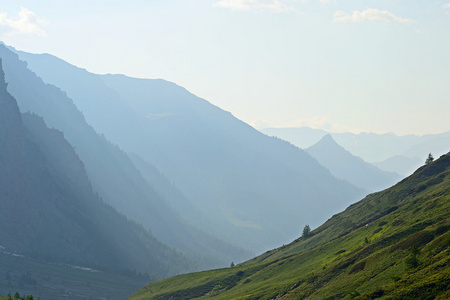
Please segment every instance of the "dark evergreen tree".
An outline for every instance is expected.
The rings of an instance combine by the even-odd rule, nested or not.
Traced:
[[[302,237],[306,238],[307,237],[311,234],[310,233],[311,230],[309,225],[305,225],[304,229],[303,230]]]

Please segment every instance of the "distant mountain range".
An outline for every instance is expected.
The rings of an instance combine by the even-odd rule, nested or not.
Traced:
[[[390,172],[394,172],[404,176],[408,176],[425,162],[426,158],[430,152],[436,157],[446,153],[450,147],[450,131],[439,134],[430,134],[421,136],[411,135],[398,136],[391,133],[386,134],[364,133],[357,134],[349,133],[334,133],[321,130],[304,127],[302,128],[265,128],[260,131],[266,134],[286,140],[301,148],[308,148],[321,139],[325,135],[330,134],[336,142],[346,150],[383,170]]]
[[[205,267],[218,266],[228,264],[230,260],[241,260],[250,256],[250,252],[242,250],[221,241],[191,226],[172,208],[170,203],[163,197],[161,192],[145,179],[127,155],[119,148],[113,145],[102,136],[98,135],[92,127],[86,123],[85,118],[67,95],[58,88],[52,85],[46,84],[26,67],[26,63],[20,61],[17,54],[0,45],[0,55],[2,59],[9,91],[16,99],[21,112],[31,112],[42,117],[47,125],[63,132],[66,139],[72,144],[83,163],[94,191],[107,203],[131,219],[138,222],[153,233],[159,240],[183,252],[196,260]],[[161,176],[157,172],[154,176]]]
[[[169,196],[165,199],[185,219],[198,228],[240,247],[253,251],[261,251],[282,243],[297,235],[302,224],[318,225],[332,214],[344,208],[363,195],[364,191],[334,177],[305,152],[284,141],[266,136],[217,107],[174,84],[163,80],[134,79],[121,75],[97,75],[75,67],[51,55],[39,55],[17,52],[22,60],[26,61],[29,68],[46,82],[62,89],[83,114],[89,124],[106,138],[128,153],[132,153],[134,165],[151,186],[155,181],[149,173],[153,167],[176,187],[179,192],[171,192],[166,195],[184,194],[183,201]],[[120,211],[151,228],[156,237],[162,238],[155,229],[146,223],[145,217],[138,214],[145,210],[138,204],[120,206],[121,199],[134,200],[121,189],[111,194],[123,195],[110,203]],[[48,105],[37,108],[22,103],[20,95],[23,91],[18,87],[11,90],[18,100],[20,109],[30,110],[49,118],[48,124],[65,132],[70,140],[69,123],[63,126],[49,120],[62,114],[49,112]],[[99,173],[99,182],[93,186],[108,201],[106,186],[100,184],[101,177]],[[83,147],[83,142],[74,142],[76,149]],[[129,211],[131,207],[138,210],[135,214]],[[85,162],[88,173],[95,173],[89,171],[89,163]],[[154,185],[156,192],[160,187]]]
[[[379,191],[389,187],[398,182],[401,178],[401,176],[395,173],[383,171],[359,158],[347,151],[336,143],[330,134],[326,134],[322,139],[312,146],[306,149],[307,152],[317,159],[319,163],[326,167],[332,174],[338,178],[346,180],[351,183],[370,192]]]
[[[450,153],[429,164],[423,166],[410,176],[389,189],[369,195],[340,213],[335,215],[318,228],[298,238],[291,243],[265,253],[237,266],[223,269],[177,276],[147,285],[131,296],[128,300],[155,299],[194,299],[206,297],[217,299],[449,299],[450,249]]]
[[[404,175],[408,174],[412,174],[417,167],[423,165],[424,160],[417,157],[407,157],[403,155],[395,155],[381,162],[377,162],[371,163],[375,166],[383,170],[391,172],[397,172]]]
[[[394,175],[378,170],[345,150],[328,137],[306,151],[278,138],[265,135],[177,85],[163,80],[136,79],[120,75],[95,75],[48,54],[37,55],[21,52],[0,44],[0,166],[0,279],[0,293],[11,287],[29,294],[37,290],[44,299],[84,299],[94,297],[122,299],[145,282],[185,272],[225,266],[246,260],[256,252],[261,252],[296,238],[306,224],[314,228],[370,191],[383,188],[396,179]],[[437,148],[447,144],[443,134],[415,144],[403,153],[411,157],[433,145]],[[357,222],[353,219],[343,227],[350,229]],[[326,241],[334,233],[322,237]],[[374,214],[380,209],[373,206]]]

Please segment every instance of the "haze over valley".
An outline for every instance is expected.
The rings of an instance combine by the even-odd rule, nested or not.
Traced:
[[[404,4],[400,1],[369,1],[364,5],[356,1],[227,0],[159,3],[114,1],[90,3],[21,0],[17,3],[3,2],[0,11],[0,299],[300,299],[449,299],[449,283],[450,123],[450,30],[450,2]]]
[[[120,75],[96,75],[71,65],[51,55],[34,55],[0,44],[0,55],[4,72],[3,97],[4,101],[3,148],[3,203],[2,248],[4,257],[20,257],[13,270],[9,259],[4,260],[7,275],[16,272],[12,285],[31,291],[40,285],[42,295],[49,298],[72,295],[81,282],[61,283],[49,273],[48,264],[62,263],[107,273],[107,280],[135,280],[143,282],[181,273],[226,266],[246,260],[257,254],[294,239],[300,235],[302,226],[316,227],[368,193],[384,189],[398,182],[403,177],[396,173],[384,171],[351,154],[334,141],[332,135],[326,135],[315,144],[304,150],[278,138],[265,135],[217,107],[174,84],[161,80],[136,79]],[[82,289],[80,295],[106,295],[120,299],[139,286],[130,284],[115,292],[102,285]],[[26,213],[31,227],[11,227],[12,217],[20,212]],[[46,276],[46,281],[32,279],[29,285],[19,283],[22,271],[32,278]],[[431,137],[440,145],[448,141],[444,134]],[[47,287],[51,284],[61,286],[62,292],[56,293]],[[140,231],[141,242],[127,241]],[[37,270],[27,259],[37,260],[42,266]],[[60,269],[69,279],[73,272]],[[124,250],[115,253],[115,243]],[[50,231],[51,227],[60,229],[59,233]],[[133,233],[125,233],[125,224]],[[86,231],[81,225],[95,229]],[[101,234],[92,237],[83,235]],[[118,234],[126,234],[126,239]]]
[[[191,94],[179,86],[160,80],[144,80],[118,76],[101,76],[89,73],[63,62],[66,70],[56,68],[61,61],[55,57],[43,56],[57,61],[52,64],[60,77],[65,71],[69,80],[57,83],[69,92],[64,92],[55,85],[45,82],[27,67],[35,57],[38,63],[41,56],[30,56],[27,61],[20,60],[14,49],[0,45],[0,55],[5,75],[4,93],[12,104],[22,113],[13,124],[5,124],[4,129],[8,131],[27,129],[36,146],[44,161],[51,162],[56,186],[62,186],[58,181],[70,174],[69,181],[63,185],[61,192],[74,192],[75,198],[67,203],[93,197],[106,208],[117,213],[117,218],[126,218],[145,232],[179,257],[168,258],[165,269],[157,269],[150,262],[111,267],[111,261],[99,260],[92,251],[103,251],[93,244],[91,250],[77,250],[72,257],[45,251],[51,245],[42,240],[36,250],[31,244],[26,248],[18,248],[15,243],[26,244],[20,237],[48,235],[57,241],[58,237],[43,228],[41,233],[29,233],[5,240],[5,253],[19,253],[24,257],[42,260],[42,264],[62,261],[119,275],[140,276],[146,274],[142,279],[162,278],[176,273],[226,266],[233,262],[237,263],[298,236],[302,226],[299,220],[313,227],[317,226],[335,212],[341,210],[364,195],[367,191],[335,177],[306,152],[284,141],[266,136],[226,112]],[[16,206],[14,199],[39,201],[39,197],[18,194],[11,198],[6,196],[7,186],[17,186],[18,191],[29,189],[26,183],[5,175],[13,183],[4,183],[6,207]],[[48,209],[34,201],[38,208],[21,207],[38,216],[29,218],[30,223],[38,222],[39,218],[55,219]],[[112,295],[111,291],[96,287],[82,292]],[[6,156],[8,161],[28,162],[34,166],[34,160]],[[96,99],[111,99],[110,103],[91,105]],[[69,284],[63,288],[63,294],[70,294],[75,287]],[[45,131],[47,127],[60,136],[58,141]],[[80,161],[74,172],[67,160]],[[30,267],[24,262],[19,262],[22,273]],[[73,230],[66,229],[59,237],[70,236]],[[162,256],[147,252],[161,264]],[[91,119],[98,126],[100,134],[88,123]],[[44,288],[43,296],[54,297],[53,293]],[[57,212],[66,205],[55,201]],[[107,229],[109,222],[100,216],[88,219],[104,220]],[[46,162],[36,170],[46,173]],[[155,246],[139,246],[144,251]],[[15,171],[7,164],[3,170]],[[112,122],[125,117],[127,122]],[[86,190],[90,196],[80,193],[79,189]],[[10,216],[14,215],[13,211],[2,210]],[[52,190],[48,188],[42,192],[44,196]],[[4,235],[15,234],[11,228]],[[123,255],[125,260],[130,255],[136,259],[132,253]],[[57,280],[48,274],[49,282]],[[37,285],[49,285],[38,281]],[[18,154],[24,150],[15,149]]]

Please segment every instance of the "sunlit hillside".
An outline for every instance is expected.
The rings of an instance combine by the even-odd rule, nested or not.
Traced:
[[[398,184],[382,192],[372,194],[340,213],[335,215],[319,228],[289,244],[265,253],[236,267],[178,276],[151,284],[136,292],[130,299],[191,299],[203,297],[221,299],[394,299],[448,299],[450,295],[448,288],[450,281],[450,258],[448,250],[450,246],[450,153],[435,162],[421,167],[415,173]]]

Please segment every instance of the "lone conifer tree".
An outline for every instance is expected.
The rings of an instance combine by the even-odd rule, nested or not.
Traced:
[[[307,237],[311,234],[310,233],[311,230],[309,225],[305,225],[304,229],[303,230],[302,237],[306,238]]]
[[[434,158],[430,152],[425,162],[426,165],[430,164],[434,159]]]

